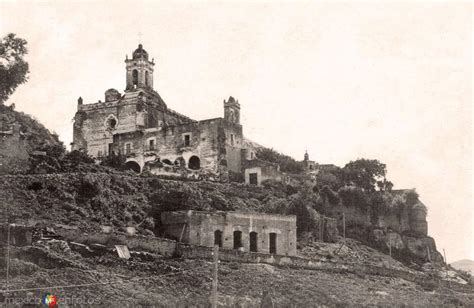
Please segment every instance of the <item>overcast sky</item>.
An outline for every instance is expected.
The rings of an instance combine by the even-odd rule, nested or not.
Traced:
[[[301,160],[307,148],[311,159],[321,163],[333,163],[341,166],[356,158],[375,158],[387,164],[389,179],[395,183],[395,188],[416,188],[428,208],[429,234],[434,236],[440,251],[445,248],[449,262],[464,258],[474,259],[472,181],[472,8],[470,4],[428,3],[292,3],[249,2],[245,3],[188,2],[162,3],[133,1],[81,2],[62,1],[34,3],[0,1],[0,34],[13,32],[29,42],[30,82],[19,87],[7,104],[15,103],[17,109],[31,114],[52,130],[68,145],[72,140],[72,121],[79,95],[89,104],[104,99],[104,91],[113,87],[123,92],[125,85],[125,54],[131,55],[140,40],[155,62],[154,85],[170,108],[199,120],[223,115],[223,100],[231,95],[239,99],[244,134],[251,139]]]

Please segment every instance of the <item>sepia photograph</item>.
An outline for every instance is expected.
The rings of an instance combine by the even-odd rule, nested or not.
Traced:
[[[254,308],[295,307],[474,307],[474,206],[472,197],[473,1],[390,1],[222,0],[159,1],[143,0],[0,0],[0,307],[229,307]]]

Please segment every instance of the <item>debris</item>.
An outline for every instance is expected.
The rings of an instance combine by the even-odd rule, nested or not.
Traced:
[[[129,260],[128,259],[131,257],[127,246],[125,245],[115,245],[115,247],[120,258]]]

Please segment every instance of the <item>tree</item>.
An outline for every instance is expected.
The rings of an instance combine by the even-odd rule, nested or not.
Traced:
[[[346,186],[338,189],[338,195],[342,203],[346,207],[354,207],[359,209],[363,211],[367,211],[370,205],[368,199],[369,197],[367,193],[360,188],[355,186]]]
[[[366,191],[375,191],[378,187],[378,190],[383,191],[387,190],[390,191],[393,186],[391,182],[386,179],[386,165],[377,160],[363,159],[358,159],[358,160],[350,162],[344,166],[343,171],[343,177],[346,185],[354,185]]]
[[[27,49],[26,47],[27,41],[17,37],[15,34],[11,33],[0,40],[0,104],[4,104],[8,98],[15,90],[19,85],[24,83],[28,80],[29,67],[28,63],[23,58],[27,53]]]
[[[296,194],[290,197],[290,202],[288,206],[286,214],[296,215],[297,219],[297,234],[300,235],[304,232],[311,232],[314,230],[317,223],[317,218],[318,214],[315,208],[317,205],[317,195],[312,192],[311,186],[306,184],[302,186],[300,191]]]
[[[284,172],[295,173],[301,173],[303,170],[303,166],[302,162],[297,161],[291,157],[278,152],[272,149],[266,148],[260,148],[256,151],[256,155],[258,159],[265,161],[276,163],[280,165],[280,170]]]

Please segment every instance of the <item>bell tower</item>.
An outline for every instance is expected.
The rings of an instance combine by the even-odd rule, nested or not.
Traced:
[[[238,101],[239,100],[235,100],[231,95],[227,101],[224,100],[224,119],[228,121],[236,124],[240,124],[240,105]]]
[[[133,91],[138,88],[147,89],[153,89],[153,84],[154,60],[150,61],[148,59],[148,53],[143,49],[143,45],[139,44],[137,49],[133,52],[132,59],[128,59],[128,55],[125,60],[126,66],[126,91]]]

